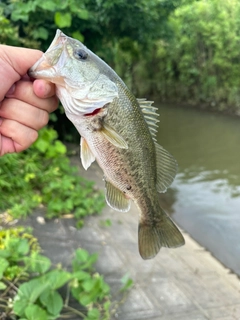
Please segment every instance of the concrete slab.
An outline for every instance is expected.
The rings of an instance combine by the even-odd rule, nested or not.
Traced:
[[[134,205],[128,214],[116,212],[106,206],[101,216],[87,218],[85,225],[81,230],[75,229],[73,220],[69,219],[56,220],[55,222],[49,222],[45,225],[37,224],[37,216],[44,212],[36,212],[28,223],[34,227],[34,232],[46,254],[58,262],[68,265],[69,258],[74,250],[79,247],[87,248],[91,253],[98,252],[99,258],[96,266],[98,271],[104,274],[112,289],[113,297],[118,297],[121,277],[127,273],[134,280],[134,286],[125,300],[115,304],[115,309],[111,319],[130,320],[138,320],[142,319],[151,320],[240,320],[240,283],[238,278],[222,265],[208,252],[193,240],[188,234],[184,233],[186,243],[184,247],[176,249],[162,249],[155,259],[147,261],[142,260],[138,252],[137,241],[138,211]],[[86,174],[83,170],[81,174],[96,181],[97,186],[103,188],[101,172],[94,163]],[[110,219],[113,224],[109,227],[103,226],[100,221]]]

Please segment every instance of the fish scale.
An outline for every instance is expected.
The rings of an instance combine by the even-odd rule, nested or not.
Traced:
[[[159,121],[156,111],[151,102],[144,99],[136,99],[115,72],[103,61],[80,42],[65,35],[59,29],[49,48],[39,61],[30,69],[29,74],[33,77],[48,80],[56,84],[57,94],[61,101],[67,115],[81,135],[81,158],[83,166],[86,170],[95,159],[104,172],[106,202],[114,209],[123,212],[129,211],[131,200],[136,203],[140,214],[138,236],[139,252],[143,259],[148,259],[154,257],[162,246],[169,247],[177,247],[184,244],[184,239],[177,227],[161,207],[158,192],[165,192],[173,180],[176,174],[177,166],[175,159],[162,147],[156,143],[156,128]]]

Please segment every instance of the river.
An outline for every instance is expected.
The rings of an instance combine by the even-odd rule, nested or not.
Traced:
[[[166,106],[155,103],[155,106],[159,105],[160,118],[158,140],[161,145],[174,155],[178,162],[178,173],[174,182],[169,190],[161,199],[167,199],[165,205],[177,223],[227,267],[240,275],[240,119],[224,115],[205,112],[199,110]]]

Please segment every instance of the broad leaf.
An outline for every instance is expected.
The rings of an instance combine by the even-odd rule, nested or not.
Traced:
[[[54,18],[55,24],[60,28],[70,27],[72,22],[71,14],[69,13],[56,12]]]
[[[52,291],[46,291],[41,294],[40,299],[41,303],[46,307],[47,311],[56,317],[58,316],[60,312],[63,307],[63,302],[62,298],[58,292],[56,291]]]
[[[45,282],[43,283],[48,283],[49,287],[54,290],[55,290],[61,287],[70,280],[72,279],[73,275],[72,275],[68,272],[61,270],[53,270],[41,277],[41,281]]]
[[[38,273],[42,274],[46,272],[50,267],[51,266],[51,262],[50,259],[44,256],[35,253],[30,256],[31,257],[26,257],[24,260],[25,262],[28,266],[29,271]]]
[[[25,314],[28,320],[47,320],[49,319],[47,314],[46,311],[41,308],[37,305],[32,304],[27,307],[25,311]]]

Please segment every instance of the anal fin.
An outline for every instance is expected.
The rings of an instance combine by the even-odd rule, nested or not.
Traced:
[[[95,158],[90,149],[86,141],[82,136],[81,138],[81,143],[80,141],[81,149],[81,161],[83,166],[86,171],[91,164],[91,163],[95,161]]]
[[[123,212],[125,212],[129,211],[131,203],[130,204],[130,199],[127,199],[124,193],[114,186],[109,182],[106,179],[105,181],[105,193],[106,201],[109,206],[115,210]]]

